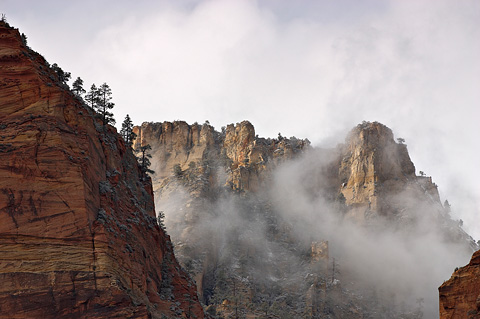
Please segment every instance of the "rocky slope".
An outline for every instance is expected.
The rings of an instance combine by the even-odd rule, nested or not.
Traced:
[[[112,127],[103,127],[88,108],[68,91],[42,57],[25,46],[17,30],[1,22],[0,27],[0,220],[0,318],[180,318],[203,317],[203,310],[196,296],[196,287],[176,261],[169,238],[156,222],[151,181],[142,180],[135,157]]]
[[[463,318],[476,319],[480,318],[480,251],[475,251],[469,264],[459,269],[456,269],[451,278],[439,287],[440,301],[440,319],[458,319]]]
[[[308,140],[289,138],[264,139],[256,136],[253,126],[247,121],[228,126],[217,132],[207,123],[190,125],[178,122],[146,123],[136,129],[137,135],[136,146],[150,144],[152,148],[153,181],[158,208],[165,212],[167,226],[174,242],[180,261],[196,280],[200,299],[211,313],[223,318],[231,315],[256,316],[277,316],[290,318],[323,316],[327,318],[379,318],[385,314],[390,318],[420,318],[424,292],[431,289],[425,312],[428,317],[437,311],[435,291],[438,279],[428,279],[428,287],[413,294],[411,289],[426,277],[408,259],[430,258],[420,251],[439,244],[439,251],[456,251],[451,257],[467,256],[477,246],[449,215],[441,203],[437,188],[430,177],[417,176],[405,144],[395,142],[392,131],[380,123],[364,122],[353,129],[344,143],[333,149],[316,149],[309,146]],[[405,262],[412,274],[403,283],[379,284],[361,282],[371,275],[373,268],[378,268],[378,281],[382,272],[389,273],[389,267],[401,267],[398,262]],[[328,257],[318,260],[315,246],[327,239],[336,249]],[[367,249],[380,249],[377,255],[368,251],[362,254],[348,240],[355,237]],[[398,257],[389,257],[397,241],[400,245]],[[380,260],[371,263],[360,260],[370,254]],[[385,280],[399,281],[394,276],[386,275]],[[360,262],[369,266],[358,272]],[[394,307],[400,301],[410,307]],[[376,247],[383,240],[392,244]],[[412,243],[407,250],[404,243]]]

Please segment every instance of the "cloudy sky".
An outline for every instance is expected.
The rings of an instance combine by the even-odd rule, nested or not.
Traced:
[[[112,88],[117,122],[121,122],[128,112],[136,124],[146,121],[185,120],[190,123],[208,121],[218,129],[224,125],[248,119],[254,124],[259,136],[274,137],[280,132],[285,136],[308,137],[315,145],[332,146],[342,141],[349,130],[362,121],[379,121],[392,128],[396,137],[404,137],[417,170],[424,170],[438,184],[443,199],[450,200],[455,218],[464,220],[464,227],[476,240],[480,238],[480,2],[476,0],[339,0],[333,1],[311,0],[249,0],[79,1],[0,0],[0,10],[11,24],[27,35],[29,46],[45,56],[50,63],[57,63],[65,70],[84,79],[86,86],[107,82]]]

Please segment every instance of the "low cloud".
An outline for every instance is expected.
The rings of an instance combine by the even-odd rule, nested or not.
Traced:
[[[333,257],[340,272],[336,276],[343,288],[351,289],[364,302],[380,303],[400,312],[417,308],[420,301],[426,318],[438,316],[438,286],[451,275],[454,268],[468,262],[472,252],[466,235],[460,229],[457,222],[451,220],[441,204],[422,191],[416,182],[400,192],[392,192],[386,199],[391,207],[387,216],[373,214],[371,219],[359,221],[346,214],[347,209],[334,200],[337,189],[332,189],[332,162],[337,154],[331,150],[316,149],[308,152],[299,158],[282,164],[275,169],[265,185],[256,193],[239,194],[222,187],[222,178],[218,178],[220,184],[208,186],[217,191],[212,197],[198,196],[198,186],[186,185],[172,177],[157,194],[157,209],[165,212],[167,229],[176,245],[176,254],[191,273],[213,278],[224,270],[229,276],[256,288],[251,288],[255,293],[262,294],[260,287],[277,291],[275,299],[287,295],[292,291],[305,292],[303,287],[312,272],[308,262],[308,252],[312,243],[328,240],[330,249],[330,265]],[[294,300],[293,309],[303,309],[301,303],[306,299],[304,295]],[[213,292],[204,281],[205,295]],[[331,267],[322,276],[331,276]],[[204,299],[215,298],[214,293]],[[335,303],[341,304],[343,300],[339,299]]]

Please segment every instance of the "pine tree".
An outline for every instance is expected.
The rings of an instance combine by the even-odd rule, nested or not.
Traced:
[[[73,82],[72,86],[72,90],[76,97],[82,97],[82,95],[86,93],[86,91],[83,87],[83,81],[80,77],[76,77],[78,78]]]
[[[116,123],[113,117],[113,113],[109,112],[113,108],[115,104],[111,102],[112,97],[112,93],[110,88],[107,83],[103,83],[98,89],[98,103],[96,107],[97,114],[98,112],[102,119],[103,126],[110,124],[112,125]]]
[[[164,224],[165,215],[163,211],[159,211],[158,214],[157,218],[159,226],[163,231],[166,231],[165,222]]]
[[[7,21],[6,15],[3,13],[1,13],[0,23],[7,27],[10,27],[9,23]]]
[[[141,154],[138,157],[140,167],[142,176],[142,178],[144,181],[147,174],[147,173],[152,174],[155,172],[149,168],[151,165],[150,159],[152,156],[147,152],[151,150],[151,146],[148,144],[143,146],[136,150],[136,152]]]
[[[27,42],[27,36],[23,33],[21,33],[21,37],[22,41],[23,44],[28,47]]]
[[[85,99],[91,108],[95,110],[98,103],[99,93],[97,88],[94,83],[92,85],[89,92],[86,94]]]
[[[72,73],[63,71],[55,62],[51,67],[55,72],[57,75],[59,81],[65,84],[69,81],[71,77],[71,74]]]
[[[128,114],[127,114],[122,124],[122,129],[121,127],[120,133],[124,140],[126,144],[127,145],[131,147],[133,143],[133,142],[137,135],[133,132],[133,123],[130,118]]]
[[[451,206],[448,201],[449,200],[445,200],[444,205],[443,204],[445,212],[448,214],[452,213],[451,212]]]

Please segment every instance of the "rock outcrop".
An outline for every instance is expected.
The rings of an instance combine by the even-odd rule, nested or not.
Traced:
[[[182,121],[144,124],[133,129],[137,136],[134,147],[149,144],[152,148],[152,167],[155,172],[154,179],[154,189],[158,190],[165,180],[172,176],[175,166],[187,173],[197,167],[205,167],[199,172],[208,179],[237,191],[257,191],[267,177],[265,173],[273,168],[278,163],[293,157],[309,147],[309,141],[293,138],[289,139],[281,137],[277,139],[267,139],[256,136],[254,127],[250,122],[246,121],[224,127],[221,132],[216,132],[213,127],[206,123],[202,125],[197,124],[189,125]],[[213,172],[207,168],[221,167],[226,169],[226,174],[218,175],[218,171]]]
[[[405,145],[395,143],[392,131],[385,126],[379,123],[366,123],[361,124],[351,131],[344,146],[343,155],[339,170],[342,183],[342,187],[341,192],[345,197],[347,205],[360,205],[367,206],[370,211],[382,211],[382,207],[379,204],[378,199],[382,190],[385,194],[390,191],[385,184],[386,182],[397,181],[405,182],[409,179],[415,179],[415,168],[410,159]]]
[[[480,251],[475,251],[469,264],[459,269],[456,269],[451,278],[439,287],[440,301],[440,319],[480,319]]]
[[[158,208],[165,211],[166,221],[180,262],[196,280],[200,299],[212,314],[225,318],[237,314],[244,316],[273,316],[310,317],[329,313],[330,318],[377,318],[381,312],[390,318],[420,318],[422,311],[410,301],[410,309],[396,309],[394,297],[377,297],[386,292],[366,291],[349,292],[359,288],[354,284],[347,288],[348,272],[354,272],[355,265],[340,265],[344,274],[338,274],[334,262],[321,244],[326,240],[338,246],[338,242],[332,241],[319,228],[302,233],[309,225],[299,226],[309,213],[315,216],[310,222],[318,226],[318,220],[333,218],[361,225],[371,233],[379,232],[395,233],[399,241],[411,242],[411,238],[422,237],[425,229],[418,225],[428,224],[429,231],[438,235],[438,239],[456,245],[462,252],[477,247],[469,237],[448,214],[448,209],[441,204],[437,188],[430,177],[417,176],[405,144],[395,142],[392,131],[380,123],[364,122],[353,129],[342,144],[334,149],[318,149],[310,147],[308,140],[281,137],[268,139],[258,137],[251,123],[246,121],[226,126],[218,133],[207,123],[201,125],[179,122],[145,123],[135,129],[137,134],[136,147],[148,144],[152,147],[153,182]],[[432,315],[438,307],[430,300],[436,296],[429,296],[427,315]],[[283,201],[276,192],[286,195],[292,202],[299,202],[298,206]],[[278,202],[289,207],[290,213],[285,213]],[[312,205],[316,207],[313,212],[308,210]],[[327,212],[338,214],[332,217]]]
[[[341,186],[340,191],[345,198],[345,202],[349,208],[349,214],[358,220],[363,220],[378,216],[395,217],[405,205],[401,195],[421,197],[426,193],[430,194],[426,200],[435,202],[439,209],[443,210],[436,185],[429,178],[415,175],[415,168],[410,158],[405,144],[395,142],[392,131],[384,125],[377,122],[364,122],[353,129],[349,134],[345,143],[338,148],[340,153],[339,174]]]
[[[207,123],[200,125],[178,121],[160,123],[145,123],[133,129],[137,136],[134,147],[149,144],[152,148],[151,153],[152,157],[153,183],[159,209],[165,210],[169,232],[175,240],[176,253],[182,263],[196,280],[200,299],[207,305],[211,304],[211,299],[216,292],[217,299],[221,292],[231,294],[233,289],[246,291],[242,308],[247,308],[245,302],[250,299],[252,284],[243,282],[231,274],[223,273],[221,263],[226,267],[238,257],[232,256],[233,260],[226,260],[226,255],[219,259],[217,239],[202,235],[205,225],[200,227],[204,222],[208,224],[212,217],[220,213],[215,203],[216,199],[220,200],[230,192],[247,196],[251,194],[260,194],[269,182],[272,170],[280,164],[301,154],[310,147],[308,140],[279,137],[275,139],[258,138],[252,124],[247,121],[228,125],[218,132]],[[245,210],[252,214],[262,214],[265,219],[265,205],[260,198],[256,207],[245,206]],[[232,315],[234,306],[228,302],[217,308],[216,315]],[[252,246],[246,254],[262,256]],[[173,213],[171,205],[179,205],[183,207],[178,213]],[[199,255],[193,261],[191,252]],[[243,226],[228,225],[229,229]],[[236,205],[241,202],[227,204]],[[230,277],[222,279],[226,275]]]
[[[103,127],[93,112],[69,91],[43,57],[26,47],[17,30],[2,22],[0,26],[0,306],[0,318],[188,318],[192,317],[203,318],[203,310],[196,296],[196,287],[176,261],[169,238],[157,223],[150,179],[143,179],[131,149],[127,148],[112,126]]]

